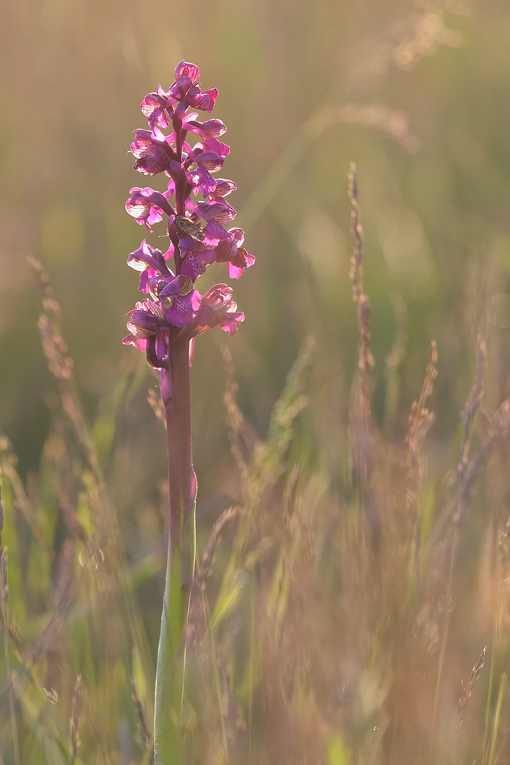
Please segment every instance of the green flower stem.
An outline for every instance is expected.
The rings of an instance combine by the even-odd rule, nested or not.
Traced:
[[[168,472],[169,482],[169,531],[167,564],[156,672],[155,699],[154,742],[155,761],[157,765],[178,765],[182,760],[181,714],[182,705],[185,651],[179,657],[179,648],[187,610],[181,580],[183,526],[190,497],[192,480],[191,416],[190,387],[189,343],[171,342],[167,371],[171,396],[163,400],[167,423]],[[194,508],[190,508],[190,516],[194,514]]]

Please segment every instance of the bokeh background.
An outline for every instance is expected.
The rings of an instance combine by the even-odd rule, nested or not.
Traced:
[[[338,434],[345,425],[358,340],[349,273],[351,250],[347,178],[351,161],[357,164],[365,241],[364,278],[372,309],[372,349],[375,360],[374,420],[394,438],[404,439],[411,402],[418,396],[433,338],[438,343],[438,376],[433,402],[437,417],[431,437],[433,463],[446,460],[460,432],[460,413],[473,381],[477,333],[492,345],[484,404],[495,407],[509,391],[510,271],[510,11],[505,0],[226,0],[188,4],[159,0],[143,4],[129,0],[17,0],[0,8],[0,178],[0,428],[13,444],[22,478],[36,474],[51,425],[55,385],[44,358],[36,322],[41,309],[40,287],[25,257],[33,255],[42,261],[62,309],[63,332],[74,364],[76,382],[116,510],[129,562],[160,546],[164,528],[165,436],[146,398],[156,383],[136,349],[122,347],[126,314],[138,298],[137,275],[124,264],[145,234],[123,209],[131,186],[147,184],[133,169],[129,148],[133,129],[147,126],[138,106],[147,93],[171,84],[176,63],[184,59],[200,65],[202,87],[220,89],[213,116],[225,121],[231,153],[222,172],[239,186],[229,200],[238,211],[237,224],[246,230],[246,247],[258,260],[234,286],[236,299],[247,318],[233,339],[214,331],[198,339],[192,374],[195,466],[199,481],[198,521],[208,528],[238,490],[223,408],[225,371],[220,345],[228,343],[239,384],[239,404],[254,433],[264,437],[272,408],[306,335],[316,337],[307,419],[297,432],[302,456],[333,469],[341,459]],[[385,360],[395,341],[399,321],[405,323],[406,351],[402,363],[399,405],[389,413]],[[149,576],[141,592],[150,646],[157,641],[160,590]],[[222,282],[226,276],[218,266],[211,278]],[[158,246],[158,225],[147,241]],[[135,379],[127,397],[122,382]]]
[[[231,199],[257,263],[235,286],[237,301],[247,318],[239,335],[229,342],[239,374],[243,408],[254,427],[263,434],[268,415],[304,334],[311,329],[321,340],[336,376],[348,379],[355,363],[355,319],[348,278],[350,249],[347,177],[350,161],[357,162],[366,241],[365,280],[372,304],[379,418],[384,400],[384,359],[396,336],[393,298],[397,292],[407,305],[409,334],[404,396],[408,405],[416,393],[430,338],[439,341],[439,429],[454,427],[466,391],[459,384],[473,358],[474,334],[495,307],[499,323],[510,324],[510,304],[505,295],[505,281],[510,265],[508,99],[510,16],[504,2],[288,2],[198,3],[190,7],[156,0],[145,10],[138,3],[48,0],[36,3],[25,0],[2,8],[1,222],[0,423],[14,443],[23,473],[37,468],[50,418],[43,396],[50,384],[36,326],[40,303],[36,282],[24,258],[31,253],[44,263],[62,307],[65,337],[75,362],[76,376],[91,422],[102,398],[114,389],[120,370],[138,361],[134,349],[121,347],[126,314],[137,298],[137,276],[124,265],[128,253],[137,247],[144,233],[123,209],[130,187],[144,183],[127,153],[134,128],[146,126],[138,106],[146,93],[172,82],[175,63],[183,58],[200,64],[202,86],[220,88],[215,114],[226,123],[231,152],[223,171],[239,185]],[[216,472],[225,440],[221,403],[222,372],[217,337],[202,337],[193,370],[198,470]],[[139,423],[152,430],[151,413],[142,400],[134,404]],[[159,231],[148,239],[156,245]]]

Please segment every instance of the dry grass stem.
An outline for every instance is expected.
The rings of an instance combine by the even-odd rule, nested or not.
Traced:
[[[358,373],[354,378],[351,391],[349,432],[351,445],[351,460],[353,474],[361,477],[365,482],[371,470],[372,460],[371,407],[372,385],[370,374],[374,361],[370,348],[370,306],[369,301],[363,290],[363,231],[361,223],[358,194],[358,184],[356,167],[353,162],[350,169],[348,191],[351,204],[351,234],[354,246],[350,271],[353,299],[356,304],[359,342],[358,365]]]
[[[459,480],[462,476],[468,462],[471,430],[475,416],[480,406],[483,393],[483,381],[487,355],[485,343],[480,336],[477,339],[477,352],[475,376],[472,389],[463,413],[464,437],[461,447],[457,473]]]
[[[89,432],[82,413],[73,374],[73,362],[69,354],[67,345],[64,340],[61,325],[61,309],[53,294],[49,279],[41,263],[36,258],[29,256],[27,260],[37,275],[43,298],[43,305],[44,313],[40,316],[39,325],[44,353],[48,361],[49,369],[58,381],[63,408],[71,421],[98,484],[102,483],[101,479],[97,456],[93,448]]]
[[[358,366],[365,379],[374,364],[374,360],[370,351],[370,308],[368,299],[363,290],[363,234],[358,197],[358,183],[356,166],[353,162],[350,169],[349,180],[349,196],[351,203],[351,234],[354,245],[354,250],[351,260],[350,278],[352,285],[353,299],[357,306],[358,328],[360,343]]]
[[[78,749],[80,745],[79,733],[82,719],[82,680],[81,676],[78,676],[75,683],[73,693],[71,707],[70,730],[71,734],[70,765],[75,765]]]
[[[428,399],[432,394],[434,381],[437,376],[437,346],[435,341],[431,342],[431,357],[426,372],[419,399],[413,403],[409,417],[407,434],[406,439],[406,462],[415,460],[420,445],[434,419],[435,415],[427,409],[425,405]]]
[[[394,343],[389,354],[386,356],[385,373],[387,385],[385,411],[385,428],[391,430],[394,423],[398,409],[398,403],[400,386],[399,377],[399,371],[406,354],[407,332],[407,306],[399,294],[393,296],[392,301],[394,306],[396,322],[396,334]]]
[[[461,726],[463,721],[462,714],[467,704],[473,693],[476,684],[479,679],[485,663],[487,648],[484,647],[478,660],[471,670],[467,684],[463,688],[462,693],[458,701],[457,714],[457,725]]]

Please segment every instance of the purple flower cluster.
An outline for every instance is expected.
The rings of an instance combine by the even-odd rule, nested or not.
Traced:
[[[141,105],[142,112],[148,119],[150,130],[135,129],[131,151],[136,160],[134,168],[144,175],[165,174],[169,179],[166,191],[160,192],[148,187],[133,187],[126,203],[126,211],[149,230],[166,216],[169,247],[164,253],[144,241],[128,258],[128,265],[140,272],[140,291],[149,295],[127,314],[129,335],[122,341],[146,352],[149,363],[158,368],[166,367],[170,343],[180,340],[188,341],[216,325],[232,335],[244,317],[233,300],[231,287],[218,283],[202,296],[195,288],[195,282],[210,263],[228,263],[229,277],[237,279],[255,260],[243,247],[244,233],[240,228],[225,228],[236,217],[236,211],[224,198],[237,188],[234,182],[211,175],[222,169],[229,147],[218,139],[227,130],[222,121],[215,119],[199,122],[197,110],[211,113],[218,93],[216,89],[202,91],[198,82],[200,74],[197,66],[183,61],[176,66],[174,83],[167,92],[161,88],[145,97]],[[188,132],[199,138],[192,146],[188,139]],[[171,126],[170,135],[162,132]],[[168,265],[173,257],[173,271]]]

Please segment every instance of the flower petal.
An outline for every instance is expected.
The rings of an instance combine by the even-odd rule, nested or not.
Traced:
[[[189,105],[193,107],[210,113],[214,107],[214,104],[218,95],[218,89],[211,89],[209,90],[200,92],[193,96],[189,101]]]
[[[197,82],[200,77],[200,72],[199,67],[189,62],[183,60],[176,66],[174,75],[177,80],[185,76],[190,78],[193,83]]]

